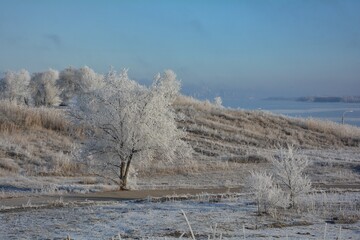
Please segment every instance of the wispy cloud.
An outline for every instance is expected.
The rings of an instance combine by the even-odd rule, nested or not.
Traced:
[[[62,40],[60,36],[56,34],[46,34],[45,33],[44,38],[52,43],[57,46],[61,46],[62,44]]]

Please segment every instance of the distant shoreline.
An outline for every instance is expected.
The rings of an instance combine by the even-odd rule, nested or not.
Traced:
[[[336,102],[343,103],[360,103],[360,96],[356,96],[336,97],[332,97],[334,96],[326,97],[310,96],[308,97],[289,98],[279,97],[270,97],[265,99],[265,100],[274,101],[289,101],[308,102],[314,102],[318,103],[322,102],[327,103],[338,103]]]

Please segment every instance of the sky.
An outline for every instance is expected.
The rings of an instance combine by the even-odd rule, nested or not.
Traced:
[[[101,73],[106,73],[111,65],[116,69],[129,68],[129,73],[132,78],[141,82],[149,82],[156,73],[168,69],[173,69],[182,81],[184,91],[192,95],[262,97],[281,96],[285,97],[317,95],[328,96],[360,95],[360,0],[219,0],[215,1],[183,0],[117,0],[98,1],[92,0],[0,0],[0,71],[26,69],[32,72],[44,71],[50,68],[61,70],[69,66],[78,67],[86,65]]]

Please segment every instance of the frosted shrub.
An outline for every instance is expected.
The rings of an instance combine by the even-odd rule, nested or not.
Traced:
[[[30,85],[31,89],[32,96],[35,106],[57,106],[61,103],[60,96],[60,91],[56,85],[56,81],[58,80],[59,76],[59,72],[50,68],[48,71],[33,74]]]
[[[291,146],[286,149],[281,148],[276,156],[271,158],[271,162],[272,166],[271,173],[261,171],[255,172],[257,171],[250,172],[250,176],[246,185],[253,191],[258,207],[258,212],[261,213],[262,211],[267,212],[273,208],[280,206],[294,208],[298,202],[298,199],[309,192],[311,189],[311,182],[305,174],[304,176],[304,170],[309,164],[308,160],[304,157],[296,154]]]
[[[0,80],[0,99],[8,100],[8,101],[17,103],[18,104],[28,104],[30,95],[28,87],[30,82],[30,75],[28,71],[23,69],[18,72],[9,71],[5,73],[4,77]]]
[[[63,90],[62,91],[61,98],[64,104],[68,104],[69,102],[75,95],[88,92],[93,91],[100,88],[104,86],[104,75],[98,74],[89,67],[86,66],[79,69],[71,68],[72,67],[67,68],[60,72],[58,84],[59,88]]]
[[[214,105],[219,108],[224,107],[222,105],[222,101],[221,97],[218,96],[214,98]]]
[[[275,178],[289,196],[290,203],[290,207],[295,207],[297,202],[298,197],[303,195],[307,193],[311,190],[311,181],[304,173],[305,168],[309,165],[308,159],[301,155],[295,153],[293,147],[290,146],[286,149],[281,148],[278,152],[278,155],[270,159],[273,167],[273,171]]]
[[[267,213],[276,207],[283,207],[288,205],[288,199],[285,193],[278,186],[274,181],[272,174],[265,171],[261,171],[257,172],[255,171],[251,171],[247,183],[247,187],[254,193],[254,197],[256,201],[258,208],[258,214],[261,214],[263,212]]]

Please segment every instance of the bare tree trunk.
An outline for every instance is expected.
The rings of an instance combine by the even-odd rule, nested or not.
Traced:
[[[119,179],[119,190],[124,190],[126,186],[126,183],[124,182],[125,174],[125,162],[121,162],[119,172],[120,170]]]
[[[133,157],[134,151],[132,151],[128,158],[128,161],[126,163],[126,168],[124,168],[123,183],[123,189],[121,190],[128,190],[127,188],[128,174],[129,176],[130,165]]]
[[[135,151],[133,149],[131,153],[129,156],[127,161],[126,162],[122,162],[121,165],[120,186],[120,190],[130,190],[127,187],[128,178],[130,169],[131,162]]]
[[[291,193],[290,191],[290,204],[289,208],[294,208],[295,206],[295,201],[293,192],[290,188]]]

